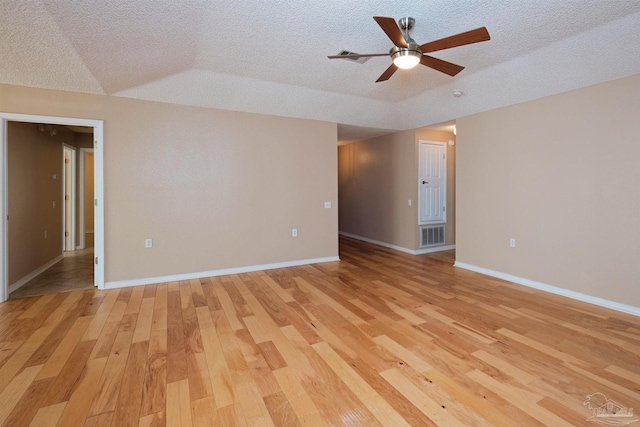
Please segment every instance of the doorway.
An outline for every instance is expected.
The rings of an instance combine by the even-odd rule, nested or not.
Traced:
[[[447,218],[446,211],[446,196],[447,192],[446,187],[447,170],[446,153],[446,143],[420,140],[419,143],[419,221],[420,225],[438,223],[445,223]]]
[[[99,120],[94,120],[6,113],[0,112],[0,135],[2,139],[2,146],[0,152],[0,188],[2,192],[0,199],[0,209],[3,219],[0,223],[0,239],[1,243],[0,251],[0,302],[7,301],[9,292],[8,261],[9,252],[8,237],[9,222],[11,219],[8,215],[9,202],[8,197],[8,161],[7,157],[8,135],[8,122],[38,123],[47,125],[76,126],[92,128],[93,140],[94,168],[93,172],[94,200],[94,261],[93,265],[94,275],[94,285],[101,289],[104,288],[104,215],[103,164],[103,122]],[[71,227],[70,234],[75,234],[75,227]],[[52,173],[51,179],[55,179]]]

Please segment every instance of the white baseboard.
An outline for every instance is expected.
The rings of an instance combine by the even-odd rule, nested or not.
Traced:
[[[63,259],[63,253],[35,270],[8,286],[8,294],[18,289],[28,282],[54,265]]]
[[[446,245],[442,246],[438,246],[426,248],[419,249],[414,251],[416,255],[418,255],[432,253],[450,250],[453,250],[457,247],[454,245]]]
[[[105,282],[104,289],[113,289],[125,287],[154,284],[171,282],[185,280],[197,279],[207,277],[246,273],[250,272],[312,264],[339,261],[340,257],[330,257],[292,261],[260,265],[224,269],[201,272],[148,278],[108,282]]]
[[[596,305],[637,316],[640,316],[640,308],[612,301],[605,299],[558,287],[496,271],[456,261],[454,266],[511,282],[536,289]]]
[[[370,243],[396,250],[413,255],[418,255],[437,252],[455,249],[455,245],[438,246],[434,247],[425,248],[414,250],[399,246],[380,241],[344,232],[339,232],[340,235],[358,240],[364,241]]]

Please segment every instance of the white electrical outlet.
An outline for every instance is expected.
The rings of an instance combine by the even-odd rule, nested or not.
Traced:
[[[145,239],[145,248],[152,248],[153,246],[153,239]]]
[[[326,202],[324,202],[324,208],[326,209],[330,209],[332,205],[330,201]]]
[[[410,198],[408,201],[408,206],[412,206],[412,201]]]
[[[297,228],[293,228],[292,231],[292,237],[297,237],[298,233],[298,232]]]
[[[515,248],[516,246],[516,240],[513,238],[511,238],[509,243],[511,248]]]

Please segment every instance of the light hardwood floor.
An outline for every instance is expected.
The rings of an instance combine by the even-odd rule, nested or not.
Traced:
[[[626,407],[640,406],[640,323],[638,318],[533,290],[452,267],[453,253],[411,256],[349,239],[341,239],[341,262],[106,291],[79,291],[13,300],[0,305],[0,424],[10,426],[343,426],[544,426],[596,425],[586,420],[593,412],[584,403],[588,395],[598,392]],[[598,395],[592,397],[592,407],[604,403]]]

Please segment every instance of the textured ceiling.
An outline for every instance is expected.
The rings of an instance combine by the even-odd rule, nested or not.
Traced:
[[[461,116],[635,74],[640,73],[640,0],[549,0],[495,1],[481,0],[335,1],[177,0],[0,0],[0,83],[94,93],[174,103],[339,122],[340,139],[358,139],[394,130],[420,127],[448,121]],[[382,53],[392,44],[371,17],[375,15],[398,17],[410,15],[417,20],[412,36],[419,44],[486,25],[493,40],[434,53],[433,56],[467,67],[453,78],[425,67],[398,71],[388,82],[374,83],[390,62],[389,57],[375,57],[363,64],[325,58],[344,49],[361,53]],[[465,92],[459,99],[450,94],[455,88]]]

